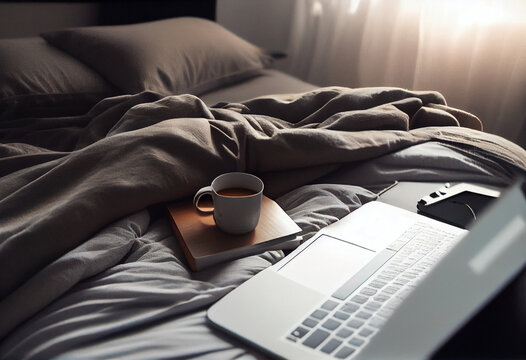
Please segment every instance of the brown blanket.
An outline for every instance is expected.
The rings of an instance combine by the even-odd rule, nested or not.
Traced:
[[[0,311],[12,292],[30,279],[47,265],[81,244],[106,224],[150,205],[189,196],[221,173],[235,170],[256,173],[264,177],[267,195],[276,196],[328,173],[342,164],[365,160],[430,140],[441,141],[491,158],[519,171],[526,169],[526,155],[523,149],[499,137],[461,126],[481,128],[477,117],[447,107],[442,96],[434,92],[413,92],[392,88],[349,89],[345,88],[324,88],[309,93],[258,98],[241,104],[222,104],[210,109],[195,96],[185,95],[162,98],[158,94],[149,93],[105,99],[83,117],[55,119],[26,119],[0,125],[0,191]]]

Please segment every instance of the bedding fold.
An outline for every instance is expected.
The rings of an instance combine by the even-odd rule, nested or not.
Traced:
[[[361,162],[429,141],[441,142],[478,156],[494,159],[508,167],[512,173],[525,173],[526,157],[523,149],[499,137],[462,127],[435,127],[431,125],[443,124],[440,112],[418,111],[432,104],[447,108],[444,98],[436,92],[415,92],[394,88],[353,89],[332,87],[301,94],[262,97],[238,104],[223,104],[215,108],[209,108],[195,96],[187,95],[165,97],[149,92],[103,100],[87,114],[85,127],[72,129],[59,126],[58,118],[50,127],[36,128],[31,124],[31,133],[0,131],[0,140],[7,143],[0,146],[0,265],[0,313],[5,310],[11,293],[33,279],[45,268],[92,237],[107,224],[152,205],[191,196],[199,188],[209,183],[216,176],[227,171],[245,171],[258,174],[265,179],[267,196],[276,197],[334,171],[341,165]],[[417,113],[422,127],[410,130],[411,121]],[[0,333],[1,338],[10,329],[5,327]],[[448,119],[455,115],[452,111],[443,116]],[[55,142],[67,133],[61,143]]]
[[[189,271],[182,250],[178,245],[167,218],[156,215],[156,211],[143,210],[111,224],[94,236],[47,267],[30,281],[9,296],[13,303],[5,306],[16,310],[2,316],[1,329],[28,311],[28,305],[44,309],[9,335],[0,345],[0,358],[12,359],[89,358],[164,358],[187,353],[195,356],[206,348],[208,357],[213,353],[218,358],[226,358],[221,349],[227,348],[237,353],[243,352],[220,338],[205,325],[206,321],[202,309],[210,305],[240,284],[283,257],[283,251],[272,251],[219,264],[199,272]],[[301,227],[300,236],[307,238],[323,227],[346,215],[363,204],[376,198],[375,194],[354,185],[307,185],[294,190],[276,200]],[[193,312],[199,327],[180,321]],[[54,277],[55,288],[48,287],[46,277]],[[50,298],[61,296],[44,308]],[[65,293],[67,285],[72,288]],[[126,348],[126,357],[121,353]]]

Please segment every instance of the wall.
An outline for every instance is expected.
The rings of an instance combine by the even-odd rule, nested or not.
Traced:
[[[295,0],[217,0],[217,22],[221,24],[233,32],[251,42],[271,51],[287,51],[289,44],[289,39],[292,15],[294,10]]]

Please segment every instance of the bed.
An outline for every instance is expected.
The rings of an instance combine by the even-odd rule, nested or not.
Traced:
[[[526,151],[507,140],[482,131],[482,123],[476,116],[448,106],[445,97],[434,91],[413,91],[397,88],[369,88],[317,87],[271,68],[277,56],[240,39],[213,21],[214,1],[208,1],[191,14],[183,1],[184,14],[171,7],[144,19],[150,6],[132,2],[141,18],[118,20],[128,25],[113,25],[119,4],[101,6],[101,26],[70,28],[44,32],[41,36],[0,40],[0,275],[0,359],[185,358],[264,358],[263,354],[209,326],[205,314],[208,307],[244,281],[284,256],[282,249],[234,260],[195,273],[189,270],[166,217],[165,203],[189,197],[219,174],[230,171],[245,171],[259,175],[265,181],[265,194],[278,202],[301,228],[304,239],[367,202],[378,200],[378,192],[396,181],[423,186],[412,192],[395,195],[396,201],[419,196],[437,184],[467,181],[503,189],[526,172]],[[511,340],[512,355],[525,350],[520,337]],[[512,299],[518,304],[524,295]]]

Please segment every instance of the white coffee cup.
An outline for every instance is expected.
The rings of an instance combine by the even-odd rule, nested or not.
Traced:
[[[214,219],[217,226],[226,233],[233,234],[240,234],[247,233],[255,229],[259,221],[264,185],[261,179],[251,174],[239,172],[232,172],[220,175],[213,180],[210,186],[203,187],[196,193],[193,199],[194,205],[199,212],[204,213],[209,213],[213,212]],[[213,203],[213,209],[205,209],[199,206],[200,198],[205,195],[211,195]]]

